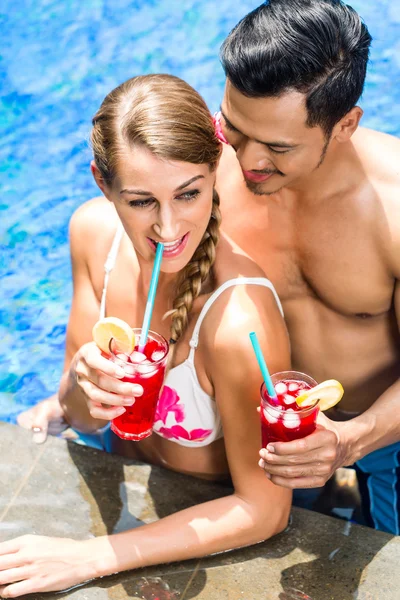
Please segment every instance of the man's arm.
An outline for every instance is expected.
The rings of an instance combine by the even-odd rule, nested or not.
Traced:
[[[261,459],[259,464],[274,483],[291,489],[323,486],[339,467],[351,465],[374,450],[387,446],[400,440],[400,379],[383,393],[366,412],[355,418],[345,422],[336,422],[329,419],[324,414],[319,414],[317,430],[308,437],[291,442],[282,442],[270,444],[259,452]],[[394,301],[397,323],[400,324],[400,280],[395,285]]]

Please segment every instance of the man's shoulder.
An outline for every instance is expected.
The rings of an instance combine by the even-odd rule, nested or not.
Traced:
[[[398,188],[400,185],[400,139],[392,135],[365,128],[359,128],[353,137],[353,142],[366,174],[371,181],[378,186],[394,186]]]
[[[357,137],[356,149],[361,159],[364,170],[378,198],[377,209],[374,220],[374,229],[379,237],[383,251],[387,255],[391,271],[398,278],[400,274],[400,166],[400,140],[394,136],[368,129],[362,128]]]

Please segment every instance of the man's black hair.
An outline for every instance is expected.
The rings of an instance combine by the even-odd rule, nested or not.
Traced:
[[[363,90],[368,60],[371,37],[366,26],[354,9],[339,0],[269,0],[245,16],[228,36],[221,48],[221,61],[227,77],[233,86],[247,97],[277,97],[293,89],[306,95],[307,123],[309,127],[320,126],[328,137],[336,123],[355,106]]]

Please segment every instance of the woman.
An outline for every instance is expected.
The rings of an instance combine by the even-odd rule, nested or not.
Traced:
[[[83,541],[42,538],[20,538],[0,545],[0,587],[3,597],[67,588],[85,580],[143,566],[192,558],[256,543],[281,531],[287,524],[291,498],[290,492],[271,483],[259,468],[260,424],[256,409],[259,402],[260,375],[247,333],[256,330],[267,362],[272,371],[286,370],[290,365],[289,344],[276,292],[256,264],[219,232],[219,198],[214,189],[216,168],[222,150],[209,112],[202,98],[186,83],[169,75],[150,75],[131,79],[109,93],[93,120],[92,141],[94,156],[91,171],[104,196],[84,204],[72,217],[70,232],[74,293],[67,333],[65,372],[60,385],[58,409],[75,430],[89,434],[101,430],[107,449],[183,473],[210,479],[232,478],[234,494],[186,509],[139,529]],[[141,387],[118,380],[115,365],[103,357],[91,339],[92,328],[101,313],[116,316],[135,326],[142,322],[157,241],[165,245],[151,328],[171,340],[172,349],[164,393],[175,395],[169,417],[189,433],[199,428],[206,431],[201,437],[166,433],[161,419],[152,436],[139,442],[125,442],[103,427],[126,409],[142,391]],[[104,264],[107,272],[104,286]]]

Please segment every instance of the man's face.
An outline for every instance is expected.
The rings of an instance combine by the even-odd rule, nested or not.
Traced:
[[[257,195],[269,195],[277,192],[283,187],[302,187],[304,180],[322,164],[329,142],[320,127],[309,128],[306,124],[307,114],[304,95],[295,91],[288,92],[279,97],[249,98],[241,94],[227,79],[221,110],[222,114],[221,123],[223,132],[227,140],[235,150],[248,188]]]

